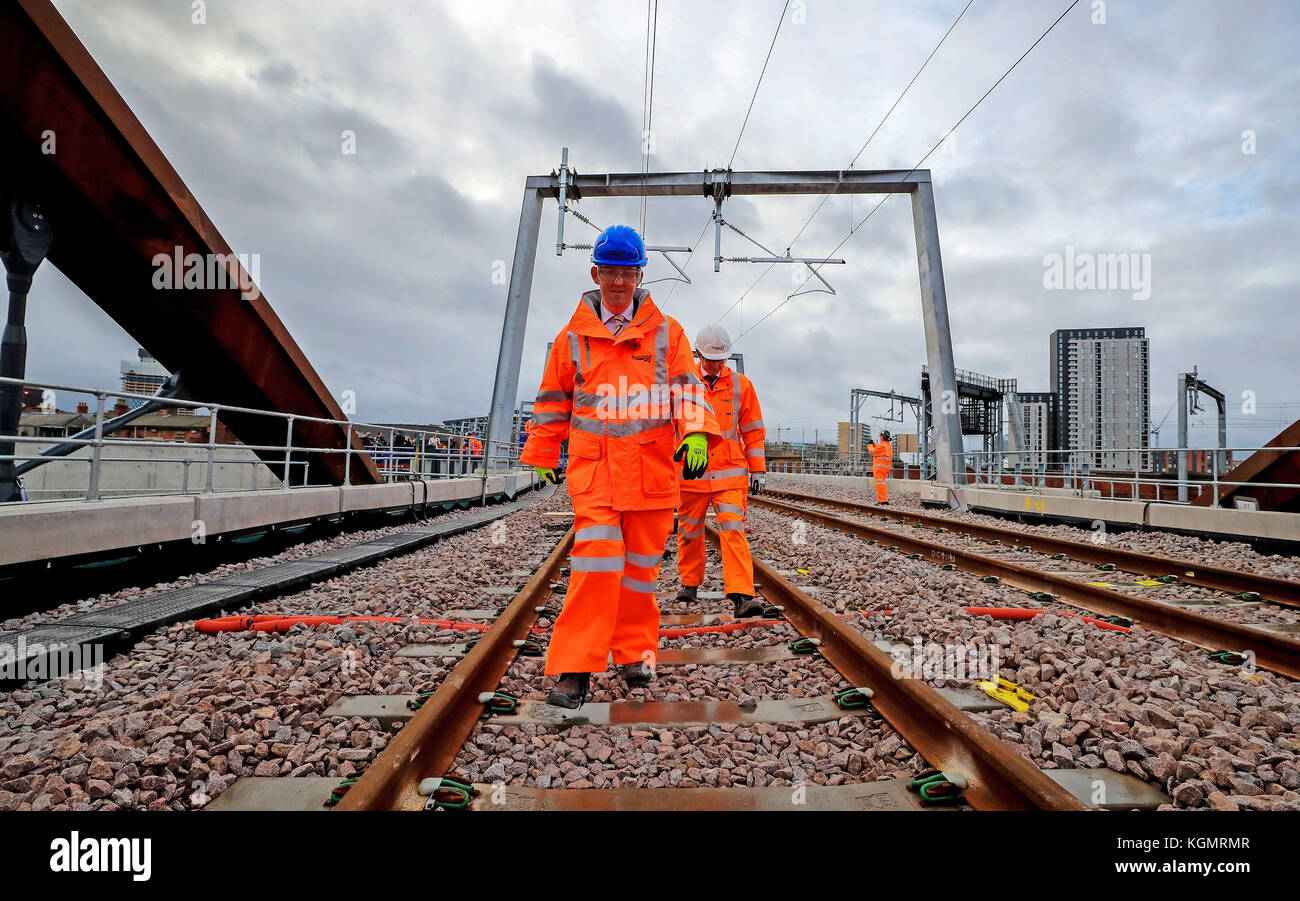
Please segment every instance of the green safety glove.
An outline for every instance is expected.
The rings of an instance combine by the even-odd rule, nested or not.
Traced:
[[[707,437],[705,433],[693,433],[686,436],[677,449],[673,457],[674,461],[682,460],[685,455],[682,471],[683,478],[691,480],[700,478],[708,468],[708,454]]]
[[[555,469],[537,466],[532,467],[539,478],[552,484],[557,484],[557,478]]]

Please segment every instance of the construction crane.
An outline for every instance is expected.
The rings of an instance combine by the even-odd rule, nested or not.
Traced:
[[[1159,424],[1152,428],[1151,433],[1154,447],[1159,447],[1159,437],[1161,429],[1177,405],[1177,402],[1171,405],[1162,418]]]

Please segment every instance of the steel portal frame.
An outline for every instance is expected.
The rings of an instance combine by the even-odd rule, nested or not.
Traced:
[[[954,407],[947,413],[941,399],[957,386],[930,170],[868,170],[738,171],[716,169],[693,172],[576,174],[565,166],[557,173],[526,177],[489,416],[489,466],[496,468],[501,447],[505,447],[518,394],[520,368],[538,244],[543,202],[550,197],[562,205],[569,200],[621,197],[704,196],[718,202],[732,195],[849,194],[905,193],[911,196],[927,357],[930,373],[930,401],[934,412],[933,433],[939,482],[950,485],[965,483],[965,472],[955,472],[952,465],[953,443],[962,450],[960,416]]]

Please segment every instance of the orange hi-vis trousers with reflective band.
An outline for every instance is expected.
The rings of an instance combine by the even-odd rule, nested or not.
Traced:
[[[659,642],[660,613],[654,592],[667,537],[673,523],[673,509],[617,511],[610,506],[590,506],[574,502],[575,541],[570,556],[570,579],[562,609],[553,627],[545,665],[546,674],[605,672],[611,651],[616,664],[627,664],[647,660],[653,665]]]
[[[717,526],[720,536],[724,575],[725,592],[754,596],[753,563],[745,533],[745,519],[747,504],[746,488],[729,488],[713,492],[681,492],[678,514],[678,571],[682,586],[698,586],[704,582],[706,552],[705,548],[704,523],[708,509],[711,504],[717,514]]]

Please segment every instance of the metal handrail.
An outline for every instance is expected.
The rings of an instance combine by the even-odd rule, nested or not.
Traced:
[[[100,487],[102,469],[106,463],[145,462],[185,466],[185,480],[182,491],[154,491],[157,495],[216,492],[213,481],[216,464],[268,465],[266,460],[222,459],[218,452],[224,448],[255,452],[282,453],[286,473],[303,466],[303,483],[278,486],[289,489],[315,486],[305,485],[308,461],[293,458],[303,454],[345,454],[344,484],[349,484],[352,455],[368,455],[386,482],[408,480],[414,477],[431,479],[481,477],[485,497],[490,468],[484,461],[507,467],[517,465],[521,448],[516,441],[492,442],[483,436],[483,452],[474,455],[466,444],[454,449],[446,446],[443,440],[463,440],[463,436],[441,431],[326,418],[181,398],[166,398],[167,406],[208,410],[208,440],[202,443],[103,436],[108,398],[149,401],[157,396],[59,383],[0,377],[0,384],[94,396],[96,404],[94,416],[95,437],[82,439],[60,438],[59,442],[91,448],[91,457],[60,456],[57,460],[90,464],[85,501],[94,501],[106,496]],[[285,420],[286,428],[284,444],[217,444],[216,423],[223,412],[256,415]],[[199,460],[104,456],[104,448],[168,447],[188,446],[203,450],[202,461],[206,471],[200,487],[189,491],[189,467]],[[347,431],[345,448],[293,444],[293,425],[302,422],[342,426]],[[387,442],[358,448],[350,446],[355,432],[386,433]],[[52,436],[0,435],[0,441],[13,441],[15,445],[47,442]],[[17,461],[48,459],[45,455],[13,453],[0,458]],[[413,445],[398,445],[397,435],[412,438]],[[13,501],[18,504],[44,501]]]

